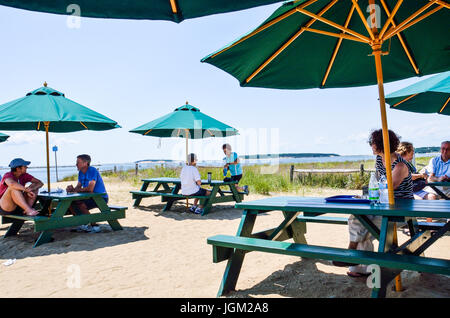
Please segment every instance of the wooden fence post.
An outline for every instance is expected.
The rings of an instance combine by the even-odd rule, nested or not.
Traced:
[[[364,174],[364,164],[361,164],[360,167],[360,174],[362,178]]]
[[[290,181],[292,184],[293,180],[294,168],[294,165],[291,165],[290,168]]]
[[[137,177],[138,173],[138,163],[136,163],[135,166],[135,174]]]

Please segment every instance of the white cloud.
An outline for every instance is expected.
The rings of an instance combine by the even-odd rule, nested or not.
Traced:
[[[12,134],[8,140],[8,145],[30,145],[41,144],[41,145],[45,144],[45,134],[41,132],[30,131],[32,132],[21,132]],[[51,144],[64,145],[68,144],[69,145],[78,144],[79,142],[78,140],[65,137],[61,136],[62,137],[54,137],[50,134],[50,140],[49,140]]]

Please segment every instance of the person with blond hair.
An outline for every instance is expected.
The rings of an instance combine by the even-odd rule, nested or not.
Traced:
[[[428,193],[422,189],[426,187],[426,185],[428,176],[426,172],[422,173],[419,173],[412,163],[412,160],[414,156],[415,151],[412,143],[408,142],[401,142],[398,147],[396,152],[405,160],[408,167],[411,173],[411,177],[413,182],[413,194],[415,199],[423,199],[427,197]]]

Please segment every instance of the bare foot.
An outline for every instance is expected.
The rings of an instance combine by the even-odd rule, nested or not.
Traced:
[[[39,212],[32,208],[28,209],[30,210],[25,210],[24,213],[25,215],[30,216],[37,216],[35,215],[39,214]]]

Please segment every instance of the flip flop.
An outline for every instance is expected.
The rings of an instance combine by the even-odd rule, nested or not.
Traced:
[[[371,274],[369,273],[365,273],[351,272],[347,272],[347,275],[350,277],[356,278],[363,277],[367,277]]]

